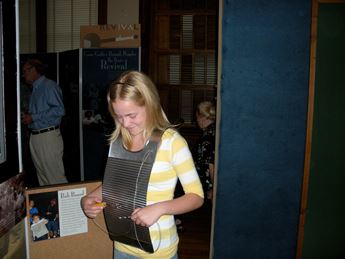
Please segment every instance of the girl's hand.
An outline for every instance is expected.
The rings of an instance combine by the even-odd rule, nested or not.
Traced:
[[[149,227],[159,220],[162,214],[160,208],[159,203],[151,205],[150,205],[143,208],[138,208],[134,210],[131,216],[131,219],[138,225]]]
[[[81,200],[81,206],[83,211],[86,216],[93,219],[94,218],[105,208],[102,206],[96,204],[98,204],[102,202],[100,198],[93,196],[84,196]]]

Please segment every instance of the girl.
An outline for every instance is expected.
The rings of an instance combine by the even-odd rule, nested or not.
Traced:
[[[154,249],[153,253],[146,252],[141,249],[116,241],[114,243],[114,258],[118,259],[125,258],[177,258],[178,237],[174,219],[174,215],[185,213],[199,208],[203,203],[203,190],[189,149],[185,140],[170,124],[161,106],[158,92],[153,82],[144,73],[133,71],[123,73],[115,82],[110,85],[107,97],[109,110],[116,124],[116,128],[110,138],[111,147],[116,140],[120,139],[124,148],[130,152],[139,152],[148,144],[154,131],[160,131],[162,135],[152,168],[147,189],[146,206],[134,209],[129,218],[137,225],[149,227],[151,239]],[[102,185],[82,199],[82,208],[87,217],[94,218],[103,210],[104,206],[97,206],[102,200]],[[182,184],[185,194],[178,198],[174,199],[174,191],[178,178]],[[137,174],[133,174],[134,179]]]

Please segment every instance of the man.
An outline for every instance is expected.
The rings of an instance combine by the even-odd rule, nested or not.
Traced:
[[[56,198],[52,198],[46,212],[46,217],[48,220],[47,228],[49,232],[49,236],[52,238],[56,238],[59,234],[59,221],[58,217],[59,215],[58,206]]]
[[[53,81],[44,76],[44,67],[39,60],[33,59],[27,61],[23,67],[23,72],[24,78],[27,84],[32,85],[32,92],[29,104],[29,111],[23,114],[23,123],[27,125],[31,131],[30,140],[29,142],[32,159],[36,169],[40,186],[63,183],[67,183],[64,170],[63,159],[63,141],[59,127],[62,119],[65,113],[62,97],[62,92],[59,86]]]

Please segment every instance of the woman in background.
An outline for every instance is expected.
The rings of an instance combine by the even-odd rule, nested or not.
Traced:
[[[200,103],[197,107],[196,114],[196,118],[199,128],[203,131],[202,135],[197,142],[193,150],[193,156],[195,163],[196,168],[203,186],[205,197],[212,201],[213,193],[214,168],[215,146],[215,129],[216,111],[215,107],[212,102],[208,101]]]

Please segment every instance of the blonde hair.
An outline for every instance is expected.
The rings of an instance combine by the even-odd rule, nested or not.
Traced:
[[[148,76],[141,72],[135,71],[128,71],[121,74],[117,80],[113,81],[110,85],[107,96],[108,106],[109,111],[113,118],[116,125],[116,128],[111,135],[109,141],[111,142],[115,140],[120,136],[122,137],[123,145],[130,149],[132,142],[132,138],[128,131],[125,129],[119,121],[113,109],[112,104],[116,102],[118,99],[126,101],[132,101],[137,105],[143,107],[144,105],[147,114],[146,119],[145,129],[143,132],[145,139],[148,139],[156,129],[163,131],[172,125],[168,121],[167,117],[162,108],[160,102],[160,98],[156,86]]]
[[[207,101],[205,101],[198,104],[196,113],[198,114],[205,117],[210,120],[214,122],[216,118],[216,111],[215,106],[211,103],[213,102]]]

